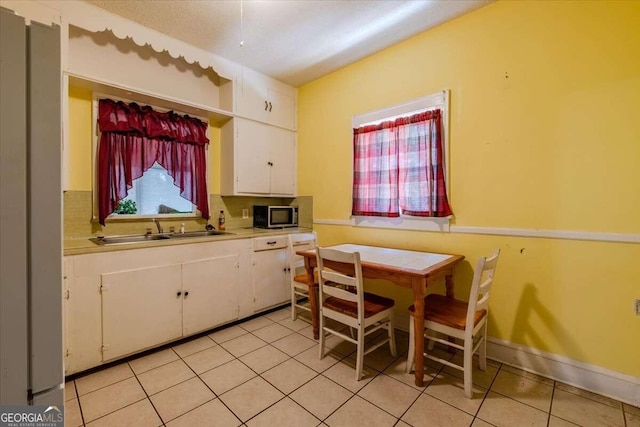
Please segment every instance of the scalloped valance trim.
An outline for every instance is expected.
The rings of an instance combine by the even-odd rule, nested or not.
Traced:
[[[210,68],[220,76],[232,80],[238,73],[239,65],[233,62],[182,41],[178,40],[159,32],[82,1],[74,0],[61,2],[61,15],[64,22],[91,32],[109,31],[120,40],[130,39],[138,46],[149,46],[156,52],[160,53],[165,52],[175,59],[181,59],[190,64],[195,64],[204,69]]]

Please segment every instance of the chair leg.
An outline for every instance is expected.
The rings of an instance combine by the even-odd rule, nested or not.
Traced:
[[[472,361],[473,355],[472,351],[473,347],[473,339],[465,339],[464,348],[463,362],[464,376],[464,393],[467,398],[471,399],[473,394],[472,389]]]
[[[323,359],[324,357],[325,334],[324,327],[324,318],[321,311],[319,315],[319,316],[319,359]]]
[[[349,327],[349,330],[351,338],[355,340],[356,338],[357,340],[357,337],[355,333],[355,331],[353,327]]]
[[[408,375],[413,370],[414,358],[415,345],[414,341],[415,337],[415,328],[412,316],[409,321],[410,328],[409,345],[406,366],[405,371]]]
[[[292,285],[291,288],[291,320],[294,321],[296,320],[297,316],[296,306],[297,300],[295,293],[295,289]]]
[[[364,329],[362,325],[358,328],[357,333],[358,337],[357,342],[356,378],[356,381],[359,381],[362,377],[363,366],[364,350]]]
[[[395,357],[397,356],[397,353],[395,337],[395,321],[394,317],[395,317],[393,312],[391,312],[390,317],[390,319],[388,325],[388,331],[390,350],[392,356]]]
[[[479,367],[481,371],[485,371],[486,369],[486,344],[487,324],[485,321],[485,323],[481,330],[481,335],[480,339],[482,339],[482,343],[480,344],[479,351]]]
[[[427,348],[428,351],[430,352],[434,350],[435,346],[435,341],[431,339],[428,339]],[[432,334],[437,334],[437,332],[432,331]],[[425,337],[427,337],[427,335],[425,332]]]

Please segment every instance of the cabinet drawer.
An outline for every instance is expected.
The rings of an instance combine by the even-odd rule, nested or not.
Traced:
[[[267,250],[278,249],[287,247],[287,235],[280,235],[282,236],[277,236],[257,238],[253,238],[253,248],[254,252]]]

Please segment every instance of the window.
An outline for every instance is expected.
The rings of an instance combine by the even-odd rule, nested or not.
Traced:
[[[207,123],[196,118],[178,114],[172,111],[160,112],[151,107],[103,98],[97,102],[96,114],[100,140],[98,146],[96,158],[97,169],[96,178],[97,209],[100,223],[104,225],[106,218],[113,214],[120,216],[144,215],[148,216],[171,215],[192,215],[198,212],[205,219],[209,219],[207,183]]]
[[[448,104],[448,92],[442,92],[403,104],[353,117],[353,192],[352,215],[357,225],[386,226],[405,228],[432,229],[430,225],[418,225],[418,218],[429,218],[437,229],[442,229],[442,225],[451,215],[447,194],[446,178],[447,150],[446,140]]]
[[[133,187],[128,191],[127,196],[119,201],[119,208],[113,212],[117,215],[144,215],[173,214],[196,214],[196,207],[190,201],[185,199],[180,196],[180,189],[173,184],[173,179],[168,173],[166,169],[156,163],[144,173],[143,176],[133,181]]]

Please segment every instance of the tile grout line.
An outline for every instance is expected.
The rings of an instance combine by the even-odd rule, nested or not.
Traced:
[[[143,398],[132,402],[122,407],[118,408],[88,422],[92,423],[98,420],[121,410],[146,399],[149,400],[153,407],[153,405],[146,391],[135,374],[132,376],[100,388],[84,395],[87,395],[92,393],[122,382],[130,379],[135,378],[138,383],[145,394],[146,398]],[[84,416],[82,412],[82,407],[81,407],[79,398],[78,397],[79,407],[80,405],[81,414],[83,418],[83,424],[86,425],[84,421]],[[158,415],[162,422],[162,419],[158,413]],[[128,362],[126,362],[128,366]]]
[[[553,409],[553,404],[555,396],[556,385],[556,381],[554,381],[553,384],[551,398],[547,420],[547,427],[550,425],[552,411]]]
[[[126,362],[128,367],[129,367],[134,374],[134,376],[136,380],[145,394],[146,398],[149,402],[153,408],[156,413],[162,424],[160,425],[164,426],[165,424],[164,420],[162,418],[157,409],[146,390],[140,381],[137,374],[135,372],[131,367],[129,362]],[[136,403],[138,402],[133,402]]]
[[[344,388],[351,393],[351,391],[342,386],[331,379],[323,375],[325,371],[331,368],[328,368],[324,371],[319,373],[312,368],[305,365],[301,361],[297,361],[302,364],[313,371],[316,375],[312,378],[289,393],[285,395],[275,403],[264,409],[257,414],[253,417],[246,421],[249,421],[279,402],[285,398],[288,397],[294,402],[312,415],[314,418],[319,419],[321,424],[330,416],[333,412],[323,419],[318,418],[315,414],[311,413],[308,409],[299,404],[296,400],[288,396],[296,391],[316,378],[320,376],[325,378],[343,388]],[[296,360],[295,357],[307,351],[312,347],[307,348],[298,353],[293,356],[289,356],[287,352],[286,354],[290,357],[286,360],[292,360],[290,359]],[[256,373],[257,375],[270,385],[280,391],[276,386],[272,384],[266,379],[261,376],[263,375]],[[352,398],[355,394],[354,392],[353,395],[337,408],[334,412],[336,411]],[[339,353],[342,357],[336,364],[347,358],[349,355],[345,356]],[[269,369],[271,369],[286,362],[287,361],[284,361]],[[296,331],[294,332],[301,336],[306,337]],[[243,363],[240,359],[236,359]],[[252,367],[246,366],[250,369]],[[280,350],[275,347],[277,350]]]
[[[193,369],[173,348],[174,347],[169,347],[170,351],[171,350],[177,355],[178,359],[153,368],[146,371],[140,374],[149,372],[155,369],[175,362],[179,360],[185,364],[189,370],[193,371],[194,377],[189,378],[172,385],[154,394],[155,395],[191,380],[197,378],[212,392],[215,397],[214,398],[203,403],[176,417],[171,420],[167,421],[168,422],[172,421],[218,398],[224,406],[224,401],[219,399],[219,397]],[[207,335],[203,335],[210,339],[214,342],[214,346],[208,347],[204,349],[198,351],[185,356],[185,357],[189,357],[193,355],[209,349],[220,345]],[[160,418],[164,425],[166,424],[155,407],[146,390],[143,385],[138,381],[143,389],[154,409]],[[202,373],[205,373],[218,367],[215,367]],[[199,339],[203,337],[198,337],[193,339],[195,340]],[[239,419],[232,411],[230,412]],[[223,366],[223,364],[218,366]],[[226,351],[222,346],[222,348]],[[136,376],[137,379],[137,373]]]
[[[623,402],[614,399],[606,396],[600,395],[596,393],[567,384],[560,381],[554,381],[554,384],[559,383],[567,386],[572,387],[580,391],[587,393],[587,395],[583,395],[578,392],[574,392],[569,390],[564,390],[560,388],[561,391],[589,400],[592,402],[598,403],[602,405],[607,406],[614,409],[618,409],[618,408],[598,400],[589,396],[591,393],[609,400],[611,400],[620,404],[620,408],[624,413],[624,406]]]
[[[321,373],[323,377],[352,393],[352,396],[340,405],[337,408],[321,421],[323,422],[325,421],[356,396],[357,396],[361,399],[393,417],[396,419],[396,423],[394,425],[398,423],[400,419],[374,403],[359,395],[359,392],[363,390],[368,385],[376,378],[381,375],[386,375],[383,371],[379,371],[373,367],[369,367],[373,370],[377,372],[377,374],[371,378],[371,380],[357,391],[353,392],[335,381],[333,379],[326,376]],[[341,359],[335,364],[339,363],[345,359],[349,358],[349,354]],[[395,362],[393,362],[388,365],[390,366]],[[388,376],[392,379],[394,377]],[[419,397],[421,393],[417,396]]]
[[[486,391],[478,408],[472,422],[475,422],[476,419],[480,419],[480,420],[488,423],[488,421],[486,421],[478,417],[478,415],[488,396],[491,391],[492,393],[492,388],[499,374],[502,370],[503,365],[501,362],[497,368],[496,372],[492,379],[491,384],[490,382],[489,387],[486,388]],[[473,383],[472,386],[473,388]]]
[[[78,405],[81,417],[83,427],[84,426],[85,426],[84,416],[80,400],[80,396],[78,392],[77,387],[75,380],[73,380],[72,379],[74,388],[76,395],[76,397],[78,401]]]
[[[396,426],[401,420],[405,423],[410,424],[407,422],[402,420],[402,419],[421,396],[425,393],[427,389],[433,382],[437,376],[441,371],[443,369],[444,365],[443,366],[443,367],[439,369],[435,376],[434,376],[432,380],[429,381],[428,385],[424,385],[424,389],[420,390],[420,391],[417,396],[403,413],[397,419]],[[402,384],[404,384],[403,382],[396,380]],[[395,380],[396,379],[392,377],[388,375],[386,375],[392,378]],[[381,373],[385,375],[384,372]]]
[[[240,421],[241,425],[245,425],[242,421],[226,404],[215,391],[211,389],[207,383],[201,378],[199,374],[195,372],[191,366],[179,355],[178,356],[181,360],[196,376],[192,378],[197,378],[214,394],[214,398],[203,403],[174,418],[172,421],[179,418],[212,401],[218,399],[223,405],[232,414]],[[222,364],[203,372],[203,374],[224,365],[233,361],[233,360],[226,363]],[[213,339],[209,337],[216,345],[221,346],[217,343]],[[224,349],[222,350],[228,351],[224,347],[220,347]],[[239,360],[234,356],[235,360]],[[186,356],[188,357],[192,355]],[[213,347],[208,347],[211,348]]]
[[[318,419],[316,416],[303,407],[296,401],[290,398],[289,395],[301,387],[315,378],[321,374],[318,373],[309,367],[316,375],[313,378],[301,385],[291,392],[287,394],[283,393],[276,386],[269,382],[266,378],[262,377],[262,374],[257,372],[238,357],[234,356],[234,361],[237,361],[246,367],[253,372],[256,376],[228,390],[224,394],[235,389],[248,382],[258,377],[277,390],[284,395],[279,399],[275,402],[256,414],[252,417],[243,422],[226,404],[209,386],[209,388],[217,397],[221,402],[234,416],[241,421],[242,425],[244,425],[249,421],[267,410],[276,404],[288,397],[296,404],[302,408],[315,418]],[[273,346],[272,343],[267,343],[267,345],[279,351],[288,356],[288,358],[281,362],[266,370],[265,373],[272,369],[285,363],[290,360],[296,360],[294,357]],[[239,357],[244,357],[245,355],[250,354],[267,346],[263,346],[243,355]],[[254,332],[247,331],[247,333],[252,335],[259,339],[261,338],[252,333]],[[288,336],[292,335],[293,333],[297,333],[297,331],[292,331]],[[202,373],[208,372],[217,368],[211,368],[213,369],[204,372]],[[296,355],[300,354],[308,349],[306,349]],[[278,322],[274,322],[275,324],[279,324]],[[267,328],[272,325],[268,325]],[[259,328],[258,331],[263,328]],[[231,363],[231,361],[226,363]],[[204,384],[208,387],[206,383]],[[322,422],[322,420],[319,421]]]
[[[273,346],[272,347],[272,343],[266,342],[266,345],[260,347],[253,350],[248,353],[242,355],[242,356],[238,357],[229,352],[228,350],[221,346],[221,343],[219,344],[214,341],[211,337],[208,337],[218,345],[219,345],[226,351],[234,357],[234,359],[230,361],[216,367],[210,369],[201,373],[203,374],[226,364],[230,363],[234,361],[237,361],[245,366],[255,374],[256,376],[240,384],[239,384],[228,390],[226,390],[224,394],[235,389],[248,382],[258,377],[265,381],[266,382],[284,395],[284,396],[273,404],[264,409],[257,414],[247,420],[244,423],[240,418],[232,409],[228,407],[224,401],[219,397],[222,395],[219,395],[213,390],[209,386],[200,376],[200,374],[198,374],[189,366],[187,362],[184,362],[184,359],[180,356],[178,355],[180,358],[192,371],[216,397],[237,419],[241,421],[242,425],[245,425],[247,421],[257,416],[282,400],[287,397],[288,397],[288,394],[283,393],[276,387],[267,380],[263,378],[261,374],[256,371],[251,367],[242,361],[240,358],[266,347],[266,346],[270,346],[288,356],[289,357],[285,360],[277,364],[270,368],[266,371],[265,372],[278,366],[284,363],[289,360],[294,359],[294,356],[290,356],[290,355],[280,350]],[[245,329],[240,326],[242,329],[246,331],[246,333],[241,335],[242,336],[249,334],[263,341],[260,337],[257,336],[252,332]],[[180,415],[181,416],[196,409],[197,408],[194,408]],[[256,331],[273,325],[268,325],[261,328],[256,329],[253,331]],[[288,336],[298,332],[290,330],[292,329],[286,328],[293,332],[290,334],[286,336]],[[268,319],[273,321],[276,325],[280,323],[274,321],[272,319]],[[209,402],[207,402],[202,405],[198,406],[198,407],[202,406]],[[305,351],[308,351],[304,349],[301,353]],[[294,401],[295,403],[299,405],[295,400]],[[317,419],[312,413],[311,415],[313,416]],[[229,341],[235,339],[234,337],[233,339],[227,341]],[[316,376],[320,374],[315,373],[317,374]],[[306,408],[302,408],[305,409],[306,411]]]
[[[139,359],[132,359],[134,360],[122,362],[127,363],[134,374],[134,376],[142,375],[151,371],[158,368],[163,367],[174,362],[178,360],[179,359],[168,361],[170,362],[163,363],[159,365],[139,373],[136,373],[132,367],[131,366],[129,362],[134,361]],[[168,350],[172,350],[175,355],[180,359],[180,357],[172,348],[168,348]],[[159,350],[162,351],[164,350]]]

